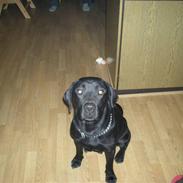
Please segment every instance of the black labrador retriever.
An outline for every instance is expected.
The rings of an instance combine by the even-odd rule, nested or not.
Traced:
[[[130,131],[128,128],[126,120],[123,116],[123,111],[120,105],[116,103],[118,97],[117,95],[117,91],[111,87],[108,83],[103,80],[99,78],[93,77],[85,77],[78,80],[71,85],[69,89],[65,92],[64,97],[64,103],[68,106],[69,110],[74,109],[73,119],[71,124],[70,133],[74,141],[76,148],[76,154],[71,163],[72,168],[76,168],[80,166],[83,158],[83,150],[88,151],[95,151],[100,153],[105,152],[106,162],[106,171],[105,169],[107,183],[115,183],[117,179],[113,170],[113,164],[114,156],[116,162],[119,163],[123,162],[126,149],[130,141],[131,135]],[[116,145],[120,148],[119,152],[115,155]]]

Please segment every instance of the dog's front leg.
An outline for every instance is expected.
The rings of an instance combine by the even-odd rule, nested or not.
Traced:
[[[110,150],[112,151],[107,151],[105,152],[106,162],[106,171],[105,169],[106,177],[106,182],[109,183],[116,183],[117,178],[116,177],[113,170],[113,162],[115,153],[115,149]]]
[[[75,141],[74,141],[76,149],[76,154],[71,163],[71,167],[73,168],[77,168],[80,167],[83,157],[83,148],[80,143],[79,143]]]

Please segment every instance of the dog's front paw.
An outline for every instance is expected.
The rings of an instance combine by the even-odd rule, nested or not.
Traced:
[[[74,158],[71,162],[71,167],[73,168],[77,168],[81,166],[82,159],[80,159]]]
[[[115,174],[110,174],[112,175],[106,175],[106,183],[116,183],[117,182],[117,178],[116,178]]]

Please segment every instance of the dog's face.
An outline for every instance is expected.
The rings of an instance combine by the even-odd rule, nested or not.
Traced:
[[[64,97],[65,104],[69,107],[70,111],[73,106],[75,115],[78,119],[79,120],[87,122],[90,122],[99,120],[103,113],[106,107],[111,108],[113,108],[115,101],[116,103],[117,97],[117,92],[107,83],[103,80],[99,78],[91,77],[85,77],[87,78],[82,78],[72,84],[69,89],[65,92]]]

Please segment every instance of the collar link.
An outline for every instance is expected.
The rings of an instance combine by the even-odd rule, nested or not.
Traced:
[[[97,138],[107,133],[111,127],[112,123],[112,119],[113,119],[112,113],[110,113],[110,116],[108,125],[105,130],[102,130],[99,134],[93,135],[88,135],[81,131],[82,130],[78,128],[79,131],[81,136],[81,139],[90,138],[96,139]]]

